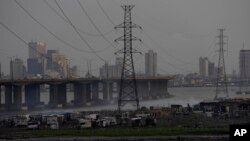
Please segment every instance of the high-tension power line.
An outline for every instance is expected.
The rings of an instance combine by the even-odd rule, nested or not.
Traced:
[[[104,9],[99,0],[96,0],[97,3],[100,8],[104,14],[110,22],[111,23],[112,23],[114,27],[116,25],[112,20],[105,10]]]
[[[68,17],[60,5],[57,1],[58,0],[54,0],[56,4],[64,16],[68,21],[74,30],[80,38],[87,46],[98,58],[104,62],[105,62],[107,61],[103,58],[97,53],[95,51],[90,45],[87,41],[79,32],[75,26],[72,22]]]
[[[59,13],[47,0],[43,0],[43,1],[53,12],[65,22],[68,24],[69,24],[68,20]],[[80,32],[84,34],[89,36],[98,37],[103,36],[99,34],[90,33],[85,31],[78,27],[76,27]],[[110,30],[105,33],[102,34],[104,35],[108,35],[109,34],[113,31],[115,30],[113,29]]]
[[[159,55],[159,56],[164,63],[170,66],[171,66],[171,67],[184,72],[192,72],[189,70],[178,67],[175,65],[166,60],[165,58]],[[150,49],[150,47],[148,46],[149,45],[143,42],[143,45],[148,48]]]
[[[79,0],[77,0],[78,3],[81,8],[81,9],[86,16],[87,16],[89,20],[95,28],[106,42],[108,42],[113,48],[118,49],[113,45],[114,44],[110,42],[98,27],[92,19],[88,13],[85,9],[84,7]]]
[[[61,38],[48,29],[47,27],[40,22],[27,10],[23,7],[21,3],[16,0],[13,1],[26,13],[26,14],[38,24],[49,33],[55,38],[65,45],[74,49],[78,51],[89,53],[95,53],[99,51],[90,50],[92,51],[90,51],[78,48],[69,43],[65,41]]]
[[[2,27],[3,27],[7,30],[22,42],[28,47],[35,51],[36,52],[42,57],[48,60],[51,59],[51,58],[47,56],[47,55],[42,53],[36,49],[29,46],[28,42],[27,42],[22,38],[15,32],[8,27],[7,25],[0,21],[0,25],[2,25]],[[55,63],[59,65],[57,62],[53,62]],[[11,66],[12,68],[12,65]]]
[[[147,37],[147,38],[153,42],[156,46],[156,47],[160,49],[169,56],[176,60],[177,61],[178,61],[184,64],[195,65],[197,65],[189,62],[187,62],[182,60],[176,57],[170,53],[166,51],[166,50],[161,47],[161,45],[159,45],[159,43],[154,40],[144,29],[143,32]]]
[[[40,55],[45,58],[48,59],[48,57],[44,54],[40,52],[36,49],[29,46],[28,42],[27,42],[22,38],[15,32],[8,27],[7,25],[0,21],[0,25],[2,25],[2,27],[3,27],[7,30],[22,42],[26,45],[32,49]]]
[[[27,41],[26,41],[14,31],[7,26],[7,25],[0,21],[0,25],[6,29],[8,31],[22,42],[29,48],[30,48],[36,52],[42,57],[46,59],[52,59],[46,55],[42,53],[38,50],[35,48],[30,47]],[[111,61],[114,56],[114,55],[107,61],[110,62]],[[96,70],[97,70],[97,68],[93,69]],[[53,62],[56,63],[58,62]],[[80,71],[83,72],[85,71]]]

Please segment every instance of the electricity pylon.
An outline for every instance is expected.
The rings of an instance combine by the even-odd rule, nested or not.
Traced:
[[[216,94],[215,99],[224,99],[229,97],[228,92],[227,78],[226,73],[225,65],[224,52],[225,51],[224,48],[224,43],[225,45],[224,39],[225,37],[223,33],[225,29],[218,29],[219,31],[219,58],[218,62],[217,75],[216,90]]]
[[[133,41],[137,40],[142,41],[133,35],[132,29],[135,28],[140,28],[141,30],[141,27],[133,23],[132,24],[131,11],[133,9],[134,5],[122,5],[121,7],[123,8],[124,12],[124,22],[115,27],[115,29],[122,28],[124,31],[124,35],[116,39],[115,42],[119,41],[123,41],[124,43],[124,48],[115,53],[122,53],[123,55],[123,61],[121,77],[120,82],[120,86],[118,102],[118,109],[119,113],[121,111],[121,107],[128,103],[132,103],[136,104],[137,109],[139,109],[139,102],[135,72],[134,68],[133,55],[135,53],[141,53],[134,49],[133,48]]]

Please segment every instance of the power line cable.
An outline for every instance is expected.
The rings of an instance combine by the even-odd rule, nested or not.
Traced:
[[[42,57],[49,60],[50,58],[51,60],[51,58],[37,50],[37,49],[30,47],[28,42],[27,42],[22,38],[15,32],[8,27],[7,25],[0,21],[0,25],[1,25],[12,34],[26,45],[30,48],[36,52]],[[60,68],[61,69],[62,69],[62,65],[61,67],[60,64],[57,63],[59,62],[53,62],[55,63],[60,66]]]
[[[177,66],[173,64],[168,62],[167,60],[166,62],[166,59],[159,55],[159,56],[161,59],[161,60],[163,63],[168,65],[172,67],[173,68],[178,69],[176,70],[181,70],[183,72],[192,72],[189,70],[183,69],[179,67],[177,67]],[[143,51],[143,47],[142,50],[139,51],[143,53],[141,55],[145,58],[146,51],[144,49]],[[145,46],[150,49],[151,49],[148,45],[143,42],[142,42],[144,45]],[[160,70],[166,72],[164,73],[170,74],[170,73],[162,69]]]
[[[112,57],[109,57],[111,58],[107,60],[106,63],[110,63],[114,57],[116,55],[112,55]],[[81,70],[77,70],[82,73],[87,73],[89,71],[87,70],[79,69]],[[100,67],[96,67],[96,68],[89,70],[92,71],[97,71],[101,68]]]
[[[184,64],[195,65],[197,65],[189,62],[187,62],[182,60],[176,57],[165,50],[166,49],[161,48],[161,47],[158,42],[157,42],[148,34],[147,33],[144,29],[143,32],[148,38],[149,39],[156,45],[156,47],[160,49],[169,56],[178,61]]]
[[[89,20],[95,28],[100,34],[104,40],[108,42],[113,48],[117,49],[106,37],[98,27],[92,19],[88,13],[83,6],[79,0],[77,0],[78,4],[80,5],[81,9],[83,12],[84,14],[85,12],[85,14],[88,18]]]
[[[68,20],[61,15],[47,0],[43,0],[43,1],[54,13],[64,21],[69,24]],[[80,32],[86,35],[91,36],[98,37],[102,35],[99,34],[95,34],[87,32],[77,27],[76,27]],[[105,35],[112,33],[111,32],[115,29],[111,29],[111,30],[105,33],[102,34]]]
[[[163,61],[167,64],[171,66],[176,69],[186,72],[193,72],[189,70],[188,70],[178,67],[177,66],[173,64],[168,62],[168,60],[167,62],[165,58],[163,58],[160,54],[159,56],[161,59]],[[151,49],[148,45],[143,42],[144,46],[150,49]]]
[[[28,42],[27,42],[22,38],[15,32],[8,27],[7,25],[0,21],[0,24],[12,34],[21,41],[29,47],[39,54],[43,57],[47,59],[48,59],[48,57],[42,53],[40,52],[36,49],[29,46]]]
[[[105,10],[104,9],[99,0],[96,0],[97,3],[100,8],[104,14],[110,22],[111,24],[112,22],[113,26],[117,26],[116,25],[112,20]]]
[[[100,51],[92,51],[94,50],[90,51],[78,48],[67,42],[62,39],[55,34],[51,31],[45,26],[40,22],[28,11],[20,4],[22,3],[20,3],[16,0],[14,0],[17,5],[30,17],[44,29],[48,32],[55,38],[61,42],[65,45],[70,47],[76,50],[83,52],[90,53],[95,53]]]
[[[68,21],[73,28],[76,33],[77,33],[80,38],[87,46],[98,58],[104,62],[106,62],[105,59],[104,59],[96,52],[95,51],[85,39],[79,32],[76,28],[75,26],[68,17],[60,5],[57,1],[58,0],[54,0],[56,4],[64,16]]]

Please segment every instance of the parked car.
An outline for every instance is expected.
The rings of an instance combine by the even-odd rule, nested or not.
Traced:
[[[79,123],[77,127],[78,128],[80,129],[85,128],[91,128],[92,126],[92,121],[88,119],[79,119],[78,121]]]
[[[48,116],[47,119],[47,125],[52,129],[58,129],[59,128],[59,124],[58,119],[56,116]]]
[[[59,125],[58,122],[51,122],[49,125],[50,128],[53,129],[59,129]]]
[[[30,121],[32,122],[28,122],[27,128],[30,129],[39,129],[40,127],[40,122],[36,121]]]

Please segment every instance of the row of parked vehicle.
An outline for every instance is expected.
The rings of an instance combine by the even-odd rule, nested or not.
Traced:
[[[84,128],[99,127],[108,127],[117,125],[117,122],[115,117],[101,117],[100,115],[96,114],[90,114],[92,115],[88,115],[83,118],[78,119],[78,128]]]
[[[98,114],[94,114],[82,115],[74,116],[76,115],[68,113],[66,114],[60,114],[40,115],[19,115],[11,117],[7,119],[1,120],[0,121],[1,122],[0,127],[9,127],[18,128],[33,129],[48,128],[52,129],[67,128],[82,128],[103,127],[107,127],[117,125],[116,118],[114,117],[105,117]]]
[[[70,128],[75,128],[79,129],[88,128],[105,128],[117,126],[130,126],[134,127],[151,126],[156,126],[156,120],[151,115],[147,114],[138,114],[134,116],[123,115],[121,116],[104,116],[100,114],[88,114],[65,113],[63,114],[59,114],[37,115],[22,115],[14,116],[10,118],[7,120],[1,121],[0,128],[3,127],[8,127],[19,128],[30,129],[51,128],[49,129]]]
[[[51,115],[47,116],[37,115],[17,115],[19,116],[14,116],[12,120],[13,124],[12,122],[13,127],[18,128],[36,129],[38,129],[42,127],[45,128],[57,129],[59,128],[59,124],[58,119],[59,116]]]

